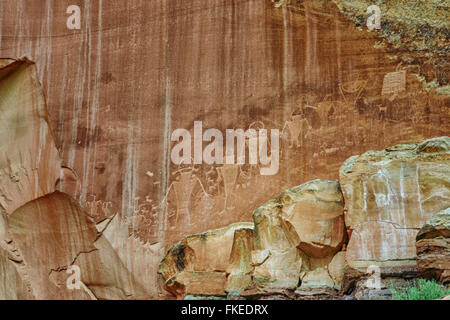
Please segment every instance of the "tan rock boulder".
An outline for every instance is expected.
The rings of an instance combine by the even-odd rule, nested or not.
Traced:
[[[187,237],[171,247],[159,265],[158,273],[163,277],[165,289],[173,294],[178,298],[183,298],[187,295],[217,296],[226,295],[225,290],[229,292],[240,292],[251,283],[251,273],[253,269],[250,262],[250,255],[253,249],[253,223],[243,223],[235,224],[222,228]]]
[[[21,206],[30,201],[55,191],[55,186],[60,174],[61,162],[52,132],[49,126],[49,119],[42,89],[39,82],[35,64],[25,58],[20,60],[0,59],[0,133],[1,137],[0,144],[1,151],[0,156],[0,211],[8,215]]]
[[[224,289],[226,284],[226,272],[197,271],[181,271],[176,274],[165,282],[165,289],[175,295],[179,299],[184,299],[187,295],[198,296],[226,296],[226,293]]]
[[[311,266],[310,260],[319,260],[317,268],[328,264],[335,253],[339,251],[346,239],[343,212],[344,208],[343,197],[337,182],[319,180],[315,180],[282,192],[276,199],[267,203],[255,211],[253,215],[255,226],[255,250],[252,254],[253,263],[255,267],[255,277],[259,276],[266,279],[267,285],[274,287],[295,288],[299,284],[301,270],[313,271],[316,266]]]
[[[425,225],[424,225],[417,235],[416,241],[418,271],[420,277],[429,278],[433,278],[442,283],[450,283],[450,207],[433,216]]]
[[[288,248],[283,250],[277,249],[258,251],[252,252],[252,263],[255,268],[253,274],[255,283],[258,285],[263,285],[272,288],[283,288],[292,289],[298,287],[303,260],[298,249],[296,248]]]
[[[338,182],[334,181],[314,180],[283,192],[274,200],[269,202],[254,212],[253,216],[255,222],[256,248],[265,248],[284,249],[290,247],[298,247],[309,256],[318,258],[328,256],[333,256],[340,248],[345,240],[345,232],[343,211],[344,207],[343,198]]]
[[[344,196],[346,207],[345,222],[351,236],[347,250],[347,259],[351,267],[363,269],[375,263],[381,267],[415,265],[415,235],[422,225],[436,213],[450,206],[450,137],[441,137],[427,140],[419,144],[398,145],[381,151],[370,151],[358,156],[352,157],[345,161],[340,170],[340,182]]]
[[[281,214],[284,220],[293,227],[300,240],[299,248],[309,256],[316,258],[320,258],[328,256],[333,256],[341,247],[345,239],[345,234],[343,210],[344,208],[343,196],[338,182],[334,181],[314,180],[285,191],[280,194],[278,199],[281,206]]]
[[[240,293],[252,284],[252,275],[253,269],[251,256],[254,245],[253,229],[244,228],[235,230],[232,249],[227,270],[228,277],[225,290],[229,293]]]
[[[334,283],[334,289],[339,290],[342,288],[344,277],[345,268],[347,267],[346,256],[346,252],[342,251],[336,254],[328,266],[328,272],[330,275]]]
[[[340,251],[331,259],[309,259],[309,265],[305,267],[301,277],[301,285],[299,289],[300,291],[304,291],[312,289],[325,288],[340,290],[342,287],[345,269],[347,265],[346,262],[346,251]]]
[[[162,260],[159,267],[158,273],[162,275],[165,281],[166,281],[177,273],[183,271],[211,271],[226,272],[229,265],[236,230],[243,229],[252,229],[254,224],[244,222],[234,224],[220,229],[212,230],[199,234],[189,236],[172,246],[168,251],[166,255]]]
[[[253,214],[255,225],[255,249],[252,253],[252,264],[255,268],[254,273],[255,281],[261,285],[265,285],[269,287],[294,288],[298,285],[302,264],[302,260],[297,246],[300,240],[292,225],[283,219],[281,213],[281,207],[278,200],[272,200],[256,210]]]
[[[283,250],[287,248],[295,247],[299,244],[300,240],[292,225],[282,218],[281,204],[276,199],[268,202],[253,212],[253,218],[255,225],[255,250],[261,250],[268,249]]]

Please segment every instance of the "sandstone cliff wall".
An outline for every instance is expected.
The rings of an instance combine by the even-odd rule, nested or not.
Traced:
[[[6,0],[0,2],[0,57],[27,57],[36,63],[37,75],[20,94],[13,94],[16,104],[32,107],[40,101],[28,101],[27,95],[38,89],[29,88],[37,79],[41,82],[48,112],[29,119],[23,116],[23,109],[13,107],[6,96],[1,96],[2,109],[8,114],[2,117],[1,194],[0,203],[3,214],[9,215],[22,205],[57,190],[72,196],[101,229],[120,259],[153,297],[161,293],[156,277],[158,263],[167,249],[187,235],[223,227],[238,221],[252,221],[252,212],[281,191],[314,179],[337,180],[341,163],[351,156],[370,150],[380,150],[398,143],[414,142],[448,134],[450,130],[449,97],[440,93],[448,82],[447,52],[428,48],[434,44],[438,49],[447,43],[425,44],[426,63],[409,53],[417,51],[416,44],[402,46],[398,41],[385,40],[381,31],[369,32],[361,22],[361,8],[349,9],[343,1],[305,1],[286,1],[278,8],[269,0],[230,1],[226,0],[160,1]],[[261,176],[257,167],[246,165],[217,166],[213,165],[177,166],[170,162],[171,132],[179,127],[192,131],[194,121],[203,121],[204,128],[216,128],[223,132],[229,128],[280,129],[280,170],[274,176]],[[395,35],[410,25],[424,24],[437,39],[446,39],[448,24],[436,25],[433,17],[424,22],[413,14],[407,24],[389,25]],[[73,4],[81,6],[81,30],[68,30],[66,8]],[[388,79],[391,72],[401,72],[404,88],[391,90]],[[448,9],[434,6],[426,14],[439,17]],[[18,128],[13,136],[3,130],[12,124]],[[33,128],[27,137],[19,134],[24,126]],[[391,8],[389,17],[400,13]],[[31,153],[21,153],[24,147]]]

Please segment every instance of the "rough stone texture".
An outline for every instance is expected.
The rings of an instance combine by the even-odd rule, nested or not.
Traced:
[[[328,266],[328,272],[332,279],[334,284],[334,289],[339,290],[342,288],[345,269],[347,267],[346,256],[346,252],[342,251],[341,251],[334,256],[332,260]]]
[[[429,220],[424,224],[420,230],[417,235],[417,240],[439,238],[450,238],[450,207],[436,214]]]
[[[371,265],[377,265],[385,267],[390,266],[415,265],[415,259],[416,255],[414,243],[417,229],[406,229],[401,226],[397,227],[390,222],[378,221],[370,221],[361,223],[352,231],[352,235],[349,244],[347,254],[347,258],[351,267],[365,268]]]
[[[347,259],[350,266],[354,267],[365,268],[373,264],[383,267],[415,265],[416,261],[415,236],[424,223],[436,213],[450,205],[450,137],[441,137],[427,140],[419,144],[406,144],[394,146],[381,151],[370,151],[358,156],[351,157],[343,165],[340,171],[340,182],[344,195],[346,207],[345,221],[351,235],[350,241],[347,248]]]
[[[337,181],[331,181],[315,180],[282,192],[275,200],[269,202],[258,209],[253,214],[255,225],[255,248],[260,250],[269,249],[282,249],[292,247],[298,247],[309,256],[319,258],[332,255],[338,251],[345,240],[344,215],[344,208],[343,197]]]
[[[272,288],[282,288],[293,289],[297,287],[300,279],[300,275],[303,261],[297,248],[293,247],[282,250],[281,249],[265,250],[264,255],[266,256],[264,260],[256,259],[258,260],[252,260],[252,263],[255,267],[253,274],[255,280],[259,285],[263,285]],[[255,253],[260,256],[261,252],[257,251],[252,253],[252,259],[255,257]]]
[[[338,182],[315,180],[285,191],[279,195],[278,201],[281,206],[281,215],[285,225],[291,225],[299,237],[300,242],[296,245],[309,256],[315,258],[321,258],[332,255],[338,251],[345,240],[345,234],[343,210],[344,205],[343,198]]]
[[[98,231],[102,233],[104,237],[110,244],[119,257],[121,261],[134,277],[138,283],[144,287],[151,297],[158,297],[158,290],[154,284],[158,282],[158,265],[160,262],[160,258],[163,254],[164,249],[160,243],[153,244],[145,243],[134,237],[129,236],[128,226],[120,220],[118,214],[110,218],[112,219],[107,219],[100,224],[96,225]]]
[[[26,285],[17,271],[14,265],[14,262],[10,260],[10,256],[6,250],[0,248],[0,283],[2,284],[0,287],[0,300],[15,300],[32,299],[33,297],[28,291]]]
[[[40,299],[117,299],[144,298],[150,296],[135,280],[133,275],[126,269],[109,243],[102,235],[97,233],[95,225],[70,196],[57,192],[30,202],[12,213],[8,219],[9,232],[11,239],[10,246],[14,246],[20,254],[20,260],[16,262],[22,266],[22,279],[27,281],[35,298]],[[73,265],[79,266],[81,273],[82,290],[70,290],[66,285],[67,275],[66,270]]]
[[[151,281],[142,276],[145,267],[144,263],[156,258],[149,255],[149,251],[142,252],[142,248],[149,248],[139,243],[133,247],[128,240],[128,231],[120,233],[117,226],[108,219],[96,226],[94,221],[71,196],[55,191],[55,185],[71,182],[76,186],[77,180],[76,174],[68,168],[61,167],[61,162],[49,122],[43,93],[37,77],[35,64],[25,58],[17,60],[7,59],[0,60],[0,121],[3,121],[2,130],[0,170],[0,263],[2,277],[0,283],[0,298],[9,299],[121,299],[148,298],[157,294],[153,286],[145,288],[135,280],[134,274],[139,274],[142,282],[146,284],[156,279],[156,269]],[[67,285],[68,278],[73,273],[66,273],[72,265],[80,268],[81,288],[72,290]],[[132,253],[139,258],[128,259],[127,253]],[[120,243],[114,250],[109,241],[115,244]],[[132,264],[136,262],[140,263],[138,269]],[[128,249],[124,254],[123,246]]]
[[[54,191],[56,183],[60,175],[61,161],[49,123],[47,110],[42,90],[37,76],[35,64],[26,59],[17,60],[1,59],[0,64],[0,151],[0,213],[9,214],[27,202]]]
[[[339,251],[336,255],[322,259],[316,259],[310,258],[306,260],[307,262],[301,273],[301,286],[296,291],[297,294],[306,296],[311,295],[311,296],[322,295],[321,290],[325,290],[323,294],[330,295],[331,291],[336,296],[336,290],[341,290],[346,267],[347,267],[346,258],[346,251]]]
[[[316,268],[315,270],[307,272],[305,276],[302,277],[302,281],[301,284],[300,289],[319,288],[334,288],[334,282],[326,268]]]
[[[237,295],[252,284],[252,272],[254,268],[251,264],[251,253],[254,247],[253,242],[253,223],[239,223],[222,229],[210,231],[197,235],[189,236],[170,248],[166,256],[161,262],[158,272],[163,277],[165,289],[180,299],[190,299],[189,296],[215,297],[225,296],[226,294]]]
[[[253,229],[236,229],[234,235],[233,244],[229,260],[229,264],[227,268],[227,283],[225,289],[229,294],[239,293],[251,285],[252,281],[252,273],[254,269],[251,263],[252,259],[251,253],[254,248],[254,240]]]
[[[270,201],[255,211],[253,215],[255,226],[255,250],[252,254],[252,259],[255,266],[255,276],[261,276],[272,286],[286,288],[296,288],[299,282],[301,269],[312,271],[316,266],[311,264],[318,259],[320,267],[323,263],[319,259],[330,258],[341,248],[346,238],[344,222],[344,207],[343,198],[338,182],[315,180],[282,192],[275,200]]]
[[[450,282],[450,207],[433,216],[420,230],[416,239],[417,258],[419,277],[429,278],[433,278],[445,284]]]
[[[253,223],[236,223],[227,227],[187,237],[170,248],[160,264],[158,272],[164,279],[164,288],[178,298],[183,298],[188,295],[220,296],[225,295],[225,289],[229,292],[241,292],[252,280],[248,277],[253,269],[250,263],[250,254],[253,248]],[[202,282],[205,287],[202,292]]]
[[[432,48],[442,48],[442,43],[430,43],[433,37],[425,36],[424,48],[414,52],[422,57],[419,63],[411,62],[406,46],[387,46],[378,36],[350,20],[330,1],[285,1],[277,8],[270,0],[216,0],[168,1],[2,0],[0,4],[0,57],[27,56],[34,61],[47,99],[49,118],[61,156],[63,167],[57,189],[72,195],[94,220],[101,225],[114,215],[108,239],[125,265],[153,295],[159,292],[156,276],[142,271],[154,272],[168,248],[187,235],[222,227],[238,221],[251,221],[251,212],[278,192],[313,179],[337,179],[339,166],[351,155],[392,145],[448,134],[450,127],[449,98],[424,85],[415,75],[424,74],[427,81],[435,79],[444,86],[449,74],[441,65],[447,54],[444,50],[437,65]],[[170,134],[176,127],[191,130],[194,120],[202,120],[205,126],[223,131],[228,128],[274,128],[280,130],[280,171],[275,176],[259,176],[259,168],[247,165],[216,165],[176,166],[170,163]],[[35,182],[24,188],[27,200],[15,195],[10,211],[52,190],[58,173],[48,168],[37,180],[40,191],[32,197]],[[382,95],[386,76],[395,71],[404,72],[405,90],[389,95]],[[80,4],[82,15],[82,30],[68,30],[66,8],[72,4]],[[420,19],[413,15],[409,24],[386,30],[395,36],[410,26],[424,25]],[[448,18],[437,15],[423,22],[434,29],[436,17],[445,24]],[[33,135],[35,141],[45,135],[45,125]],[[37,151],[32,158],[54,151],[46,147]],[[10,184],[9,171],[0,182],[0,186]],[[404,11],[394,11],[392,21],[404,15]],[[53,167],[51,157],[38,165]],[[424,13],[432,16],[435,11],[425,8]],[[389,4],[401,4],[406,1],[392,0]],[[117,237],[111,231],[120,229]],[[26,96],[25,91],[14,98]]]

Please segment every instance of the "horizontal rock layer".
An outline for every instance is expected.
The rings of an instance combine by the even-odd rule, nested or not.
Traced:
[[[449,208],[434,215],[421,229],[417,235],[416,240],[417,259],[419,275],[420,277],[429,278],[433,278],[442,283],[450,283],[450,208]]]

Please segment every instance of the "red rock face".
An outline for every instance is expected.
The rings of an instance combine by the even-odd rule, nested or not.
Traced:
[[[0,3],[0,57],[17,57],[25,55],[35,62],[46,97],[50,120],[65,169],[57,189],[70,193],[97,223],[117,213],[120,222],[131,236],[145,243],[162,247],[154,251],[161,259],[163,250],[186,235],[220,227],[239,221],[251,221],[252,211],[283,190],[316,178],[336,180],[342,162],[352,155],[401,143],[445,135],[450,131],[449,97],[426,90],[414,74],[415,69],[402,62],[401,50],[379,44],[377,33],[358,28],[330,2],[310,1],[294,2],[275,8],[269,0],[229,1],[225,0],[161,1],[130,0],[88,1],[43,1],[5,0]],[[173,165],[170,156],[174,143],[169,140],[174,129],[183,128],[193,133],[194,121],[202,121],[204,128],[215,128],[224,133],[226,129],[277,129],[281,132],[279,173],[263,177],[257,165]],[[68,30],[66,8],[73,4],[81,6],[81,30]],[[405,90],[389,88],[387,73],[404,70]],[[39,184],[55,186],[53,175],[40,175]],[[156,292],[156,280],[150,277],[146,284]],[[123,256],[132,251],[131,246],[121,246]]]

